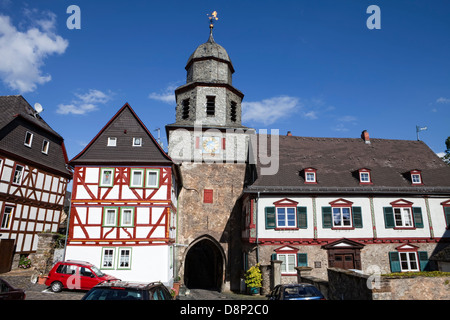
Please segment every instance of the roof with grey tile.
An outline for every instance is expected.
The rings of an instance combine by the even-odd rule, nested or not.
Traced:
[[[158,164],[171,165],[172,161],[157,142],[127,102],[100,131],[84,149],[69,162],[71,165],[84,164],[124,164],[128,165],[149,164]],[[116,146],[108,146],[108,137],[116,137]],[[133,138],[142,138],[142,145],[139,147],[133,145]]]
[[[261,175],[261,167],[269,167],[257,161],[255,178],[247,186],[245,192],[294,192],[315,193],[319,192],[330,193],[346,192],[359,193],[393,193],[450,194],[450,169],[423,141],[380,139],[370,139],[370,145],[362,139],[346,138],[323,138],[288,136],[279,136],[279,149],[271,147],[271,139],[269,135],[267,154],[275,159],[279,156],[279,169],[277,173],[272,175]],[[317,169],[317,184],[306,184],[304,171],[307,167]],[[365,185],[359,183],[359,169],[370,169],[372,184]],[[412,185],[410,170],[421,170],[423,185]],[[260,146],[260,140],[265,136],[257,135]]]
[[[64,146],[63,138],[47,124],[44,120],[29,104],[21,95],[15,95],[13,96],[0,96],[0,108],[1,112],[0,123],[0,151],[3,155],[13,158],[17,161],[40,167],[46,171],[50,171],[70,177],[71,173],[66,167],[67,159],[66,150]],[[26,131],[28,131],[33,134],[33,138],[31,147],[24,145]],[[50,142],[47,155],[42,152],[42,147],[44,139]]]

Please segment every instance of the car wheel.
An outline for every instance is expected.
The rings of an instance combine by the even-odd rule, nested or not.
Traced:
[[[55,292],[59,292],[62,291],[63,287],[62,283],[58,281],[56,281],[51,284],[51,291],[57,293]]]

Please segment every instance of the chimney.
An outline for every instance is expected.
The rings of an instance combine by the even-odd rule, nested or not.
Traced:
[[[292,135],[291,131],[288,131],[287,134],[287,136],[292,136]]]
[[[370,141],[369,134],[367,130],[364,130],[361,135],[361,138],[364,140],[365,144],[369,144],[371,143]]]

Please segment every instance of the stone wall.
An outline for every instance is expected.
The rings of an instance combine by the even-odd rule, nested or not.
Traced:
[[[59,235],[52,233],[39,233],[38,236],[38,243],[36,253],[32,254],[30,258],[32,262],[32,267],[43,275],[48,274],[53,265],[53,261],[55,248],[55,242]]]

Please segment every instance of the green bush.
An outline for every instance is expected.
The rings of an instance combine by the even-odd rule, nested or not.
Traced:
[[[245,274],[245,282],[248,288],[255,288],[263,286],[262,285],[262,275],[259,266],[259,262],[256,266],[252,266]]]

